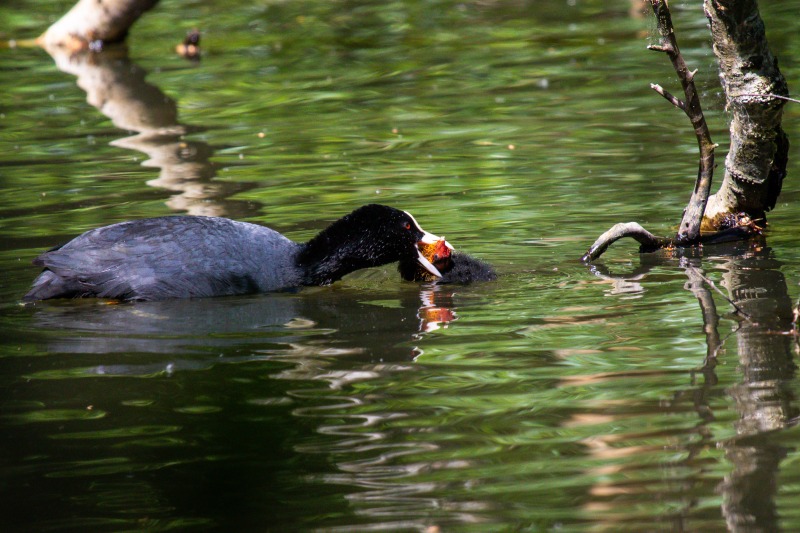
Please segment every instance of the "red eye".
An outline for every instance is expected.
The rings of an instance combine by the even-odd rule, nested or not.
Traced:
[[[410,230],[411,229],[411,225],[410,222],[406,222],[404,225],[404,226],[406,230]]]

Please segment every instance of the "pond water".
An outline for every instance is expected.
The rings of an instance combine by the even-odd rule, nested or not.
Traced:
[[[633,242],[620,241],[592,268],[578,260],[595,238],[615,222],[637,220],[657,234],[673,232],[697,173],[696,144],[688,120],[648,88],[652,81],[679,90],[667,58],[644,49],[654,39],[652,16],[639,17],[625,1],[445,2],[162,2],[135,25],[129,39],[129,56],[112,49],[84,61],[56,61],[37,47],[0,48],[0,265],[0,498],[5,530],[434,531],[565,530],[800,530],[800,464],[795,339],[791,334],[792,308],[800,293],[800,205],[795,148],[781,198],[763,240],[707,249],[684,259],[663,254],[639,255]],[[393,265],[355,273],[330,287],[245,297],[112,305],[96,301],[62,301],[24,306],[19,301],[38,271],[30,262],[38,253],[89,229],[129,219],[180,213],[219,215],[268,225],[297,240],[306,240],[339,216],[373,201],[409,210],[423,227],[498,268],[499,280],[463,287],[402,283]],[[679,41],[698,78],[721,163],[727,128],[700,0],[673,6]],[[769,38],[791,88],[800,87],[800,0],[763,4]],[[0,6],[1,40],[34,38],[71,5],[17,0]],[[202,60],[193,63],[174,55],[174,46],[194,27],[202,30]],[[784,122],[791,141],[797,142],[799,106],[788,106]]]

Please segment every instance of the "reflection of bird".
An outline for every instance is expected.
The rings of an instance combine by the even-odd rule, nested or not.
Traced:
[[[269,228],[222,218],[185,216],[153,218],[120,223],[89,231],[62,246],[41,254],[33,263],[45,268],[23,299],[36,300],[53,298],[93,296],[126,300],[146,300],[214,296],[274,291],[298,286],[330,284],[355,270],[402,260],[421,265],[436,277],[442,275],[419,251],[419,245],[439,242],[439,238],[422,230],[410,214],[387,206],[372,204],[360,208],[335,222],[305,244],[296,243]]]

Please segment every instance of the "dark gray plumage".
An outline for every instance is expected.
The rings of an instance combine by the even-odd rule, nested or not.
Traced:
[[[483,281],[493,281],[497,279],[497,275],[493,267],[489,264],[481,260],[463,253],[458,252],[454,252],[451,256],[452,264],[451,268],[442,271],[442,276],[435,282],[440,283],[455,283],[464,284]]]
[[[358,209],[335,222],[306,244],[299,244],[266,227],[215,217],[178,216],[146,219],[116,224],[88,231],[62,246],[41,254],[33,263],[45,269],[24,297],[26,301],[54,298],[97,297],[127,300],[149,300],[216,296],[275,291],[305,285],[322,285],[331,283],[357,269],[380,265],[400,260],[414,261],[421,257],[416,244],[423,239],[433,241],[438,238],[422,230],[408,213],[386,206],[372,204]]]

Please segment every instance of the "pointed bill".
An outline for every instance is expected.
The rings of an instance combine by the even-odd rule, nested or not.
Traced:
[[[446,241],[444,237],[439,237],[419,228],[423,232],[423,236],[419,241],[425,244],[430,245],[442,243],[450,250],[454,250],[454,247],[450,243]]]
[[[448,243],[443,237],[439,237],[428,232],[422,229],[412,215],[406,212],[406,214],[412,219],[417,229],[423,234],[417,245],[418,257],[417,259],[420,265],[431,274],[437,277],[442,277],[442,275],[438,268],[433,265],[430,260],[426,258],[420,250],[420,244],[425,245],[443,245],[450,250],[454,250],[453,246]]]
[[[421,227],[410,213],[406,212],[404,213],[409,216],[414,223],[417,229],[423,233],[423,235],[420,241],[426,244],[435,244],[439,241],[444,241],[446,246],[451,250],[454,250],[454,248],[442,238],[436,236],[422,229]]]
[[[433,275],[437,277],[442,277],[442,274],[440,272],[429,260],[424,257],[422,253],[418,249],[418,261],[420,265]]]

